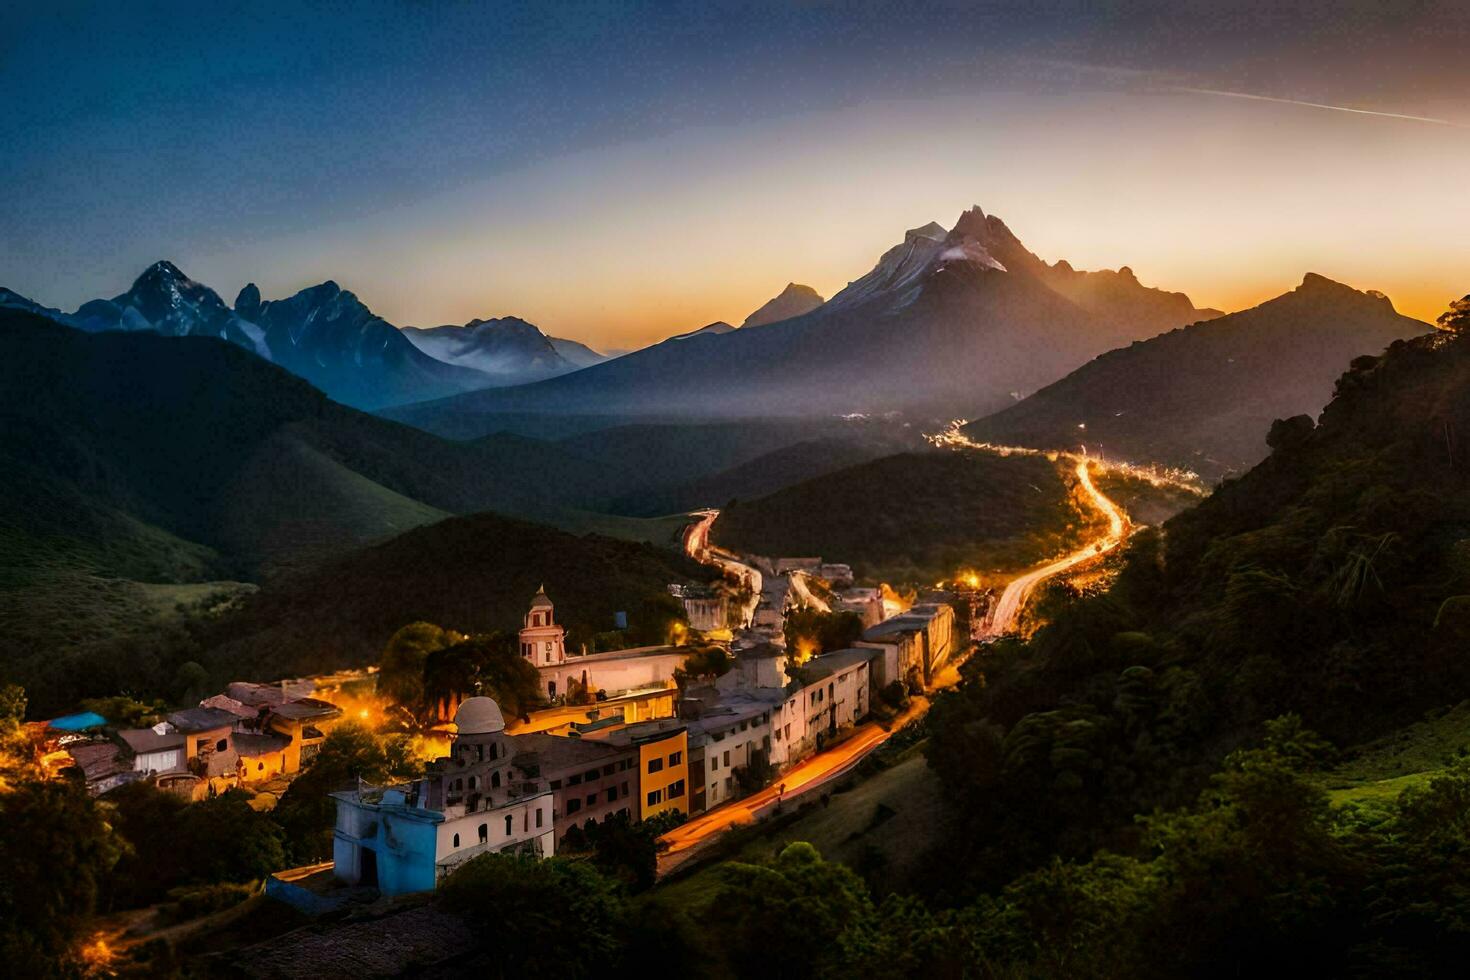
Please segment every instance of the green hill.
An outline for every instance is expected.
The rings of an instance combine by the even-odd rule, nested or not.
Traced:
[[[968,425],[965,433],[980,441],[1042,448],[1075,449],[1080,443],[1109,458],[1161,463],[1198,472],[1210,479],[1247,469],[1266,456],[1265,434],[1272,420],[1305,413],[1315,416],[1330,398],[1333,383],[1354,357],[1379,354],[1390,342],[1424,334],[1430,325],[1398,314],[1388,299],[1309,274],[1297,289],[1251,309],[1187,326],[1108,352],[1008,408]]]
[[[267,582],[454,514],[493,510],[552,520],[565,513],[583,524],[582,504],[628,487],[627,470],[532,439],[496,436],[475,444],[455,443],[338,405],[301,380],[234,345],[210,338],[131,333],[86,334],[24,311],[0,309],[0,461],[9,476],[0,488],[0,625],[8,631],[3,673],[30,686],[69,652],[158,624],[160,607],[173,618],[176,604],[237,594],[243,582]]]
[[[932,451],[898,454],[822,475],[752,501],[741,501],[723,511],[711,531],[716,544],[744,553],[768,556],[816,556],[851,564],[857,575],[900,582],[931,582],[966,568],[1016,570],[1066,550],[1097,515],[1072,501],[1071,489],[1056,465],[1042,457]]]

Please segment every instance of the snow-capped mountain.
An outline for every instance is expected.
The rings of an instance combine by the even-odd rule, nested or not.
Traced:
[[[788,284],[782,292],[749,315],[741,325],[742,330],[785,320],[812,312],[824,303],[824,298],[811,287],[793,282]]]
[[[97,299],[84,304],[68,318],[73,325],[86,331],[118,330],[129,331],[147,330],[170,336],[209,336],[228,340],[268,357],[261,345],[261,331],[253,324],[236,315],[214,290],[191,279],[170,261],[162,260],[153,264],[138,277],[128,291],[110,299]]]
[[[393,325],[375,314],[354,294],[330,280],[281,300],[262,301],[254,284],[247,285],[236,299],[236,312],[260,326],[269,359],[308,380],[339,401],[368,408],[440,397],[493,384],[495,380],[470,367],[448,364],[422,352]]]
[[[1155,313],[1135,320],[1123,312],[1127,306],[1105,290],[1077,288],[1075,299],[1063,293],[1075,277],[1070,266],[1059,270],[1030,255],[999,221],[974,208],[963,213],[950,231],[935,222],[911,230],[866,273],[825,303],[809,312],[751,329],[706,328],[677,342],[667,341],[573,374],[527,386],[474,393],[396,413],[400,418],[433,427],[435,413],[530,411],[766,416],[879,412],[900,409],[971,416],[1010,404],[1013,392],[1032,392],[1109,349],[1208,316],[1183,298],[1164,327]],[[1102,277],[1143,310],[1157,297],[1179,296],[1145,288],[1129,275],[1109,273]]]
[[[308,288],[283,301],[263,301],[253,282],[240,291],[233,309],[210,287],[191,279],[172,262],[156,261],[138,277],[128,291],[112,298],[88,301],[71,315],[41,305],[8,290],[0,291],[0,307],[25,309],[87,332],[116,331],[147,331],[175,337],[202,336],[227,340],[311,382],[333,399],[362,409],[442,397],[495,384],[495,380],[473,369],[443,363],[423,353],[351,293],[330,282]]]
[[[501,384],[518,384],[547,378],[577,370],[579,366],[560,352],[555,342],[534,325],[518,317],[500,317],[489,319],[475,319],[461,326],[449,325],[427,328],[403,327],[403,334],[421,351],[443,362],[477,369]]]

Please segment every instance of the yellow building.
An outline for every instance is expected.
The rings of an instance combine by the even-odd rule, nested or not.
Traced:
[[[688,750],[686,728],[678,727],[643,735],[635,734],[633,740],[639,749],[640,777],[640,820],[668,811],[688,812]]]
[[[636,746],[638,750],[639,787],[637,816],[641,821],[670,810],[689,814],[689,798],[688,739],[686,726],[679,719],[666,718],[603,731],[583,733],[583,739],[624,746]]]

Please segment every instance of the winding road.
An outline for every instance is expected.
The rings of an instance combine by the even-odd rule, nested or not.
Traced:
[[[1085,457],[1073,457],[1076,461],[1075,473],[1080,485],[1092,504],[1108,518],[1109,528],[1105,536],[1055,561],[1026,573],[1011,581],[987,614],[982,627],[982,639],[993,639],[1012,631],[1025,602],[1039,584],[1115,548],[1127,537],[1129,523],[1120,508],[1093,484],[1089,470],[1089,460]]]

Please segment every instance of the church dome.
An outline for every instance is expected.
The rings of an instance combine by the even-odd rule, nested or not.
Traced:
[[[492,698],[477,696],[465,700],[459,707],[454,718],[459,736],[469,735],[494,734],[504,731],[505,723],[501,710]]]
[[[543,585],[538,591],[531,603],[532,608],[543,607],[552,607],[553,604],[545,592]]]

